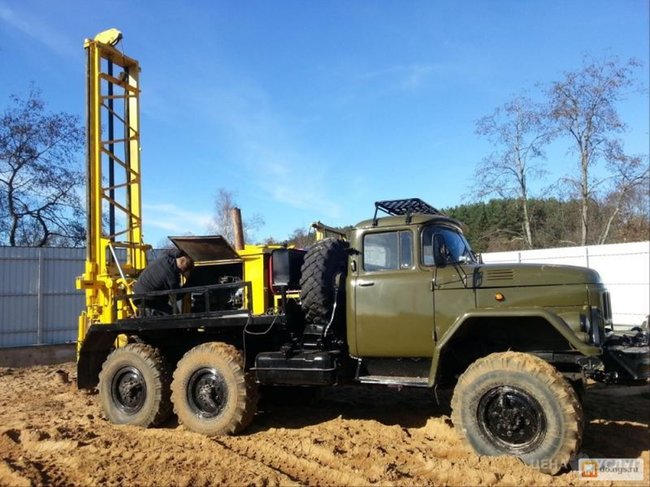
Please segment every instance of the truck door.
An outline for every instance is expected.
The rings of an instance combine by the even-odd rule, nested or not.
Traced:
[[[356,354],[361,357],[431,357],[434,346],[433,337],[433,318],[432,271],[419,265],[414,251],[417,236],[410,230],[368,232],[363,237],[361,253],[357,258],[357,268],[352,280],[354,311],[352,318],[355,322]]]
[[[450,227],[431,225],[424,228],[421,235],[421,246],[422,264],[433,272],[434,290],[433,297],[436,338],[440,339],[459,316],[475,308],[474,273],[476,266],[476,261],[465,238],[456,230]]]

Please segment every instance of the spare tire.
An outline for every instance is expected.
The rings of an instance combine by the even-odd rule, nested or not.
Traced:
[[[335,297],[335,279],[338,274],[345,275],[347,269],[348,243],[342,240],[334,238],[327,238],[317,242],[308,249],[302,266],[300,283],[301,289],[301,301],[307,324],[326,325],[331,319]],[[342,286],[345,279],[341,279]]]

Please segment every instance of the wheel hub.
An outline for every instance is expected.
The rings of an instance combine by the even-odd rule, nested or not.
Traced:
[[[478,408],[478,421],[481,431],[492,443],[496,445],[506,453],[521,454],[534,450],[544,438],[546,427],[545,415],[538,401],[532,396],[521,389],[505,386],[501,386],[488,391],[480,400]]]
[[[198,415],[204,418],[213,418],[221,414],[227,404],[228,396],[228,391],[224,377],[216,369],[204,367],[195,371],[190,378],[187,388],[187,398],[191,409]]]
[[[127,366],[120,369],[113,377],[111,384],[111,394],[114,404],[122,411],[128,414],[134,414],[138,412],[144,404],[146,397],[146,383],[140,370],[132,366]]]

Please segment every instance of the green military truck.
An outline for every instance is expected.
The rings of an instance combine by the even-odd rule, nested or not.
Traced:
[[[104,411],[113,422],[150,426],[162,423],[174,410],[180,422],[192,430],[210,435],[239,433],[254,419],[259,385],[324,387],[348,384],[434,388],[453,387],[452,420],[459,434],[480,455],[514,455],[544,472],[557,473],[580,449],[584,420],[581,402],[585,377],[609,383],[645,383],[650,375],[647,332],[639,329],[624,335],[612,333],[610,296],[595,270],[580,267],[528,264],[484,264],[468,245],[460,224],[417,198],[376,202],[374,217],[356,225],[346,237],[323,238],[305,251],[287,248],[270,249],[264,264],[264,289],[277,304],[262,314],[253,314],[247,304],[253,287],[237,265],[237,254],[223,239],[200,241],[197,267],[185,291],[191,302],[183,313],[160,317],[138,317],[90,327],[80,347],[78,385],[87,389],[98,385]],[[116,337],[127,337],[127,345],[115,349]],[[193,247],[182,248],[192,255]]]

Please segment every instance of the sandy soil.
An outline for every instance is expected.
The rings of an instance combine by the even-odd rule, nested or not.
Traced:
[[[449,405],[443,396],[442,406],[437,405],[430,391],[352,388],[333,389],[323,393],[319,399],[266,397],[252,426],[239,436],[210,439],[188,431],[171,420],[162,428],[148,430],[109,424],[102,414],[97,396],[76,390],[74,364],[13,369],[0,368],[0,485],[253,485],[257,486],[280,485],[574,485],[583,483],[573,471],[551,477],[538,472],[509,457],[489,458],[475,455],[459,442],[449,418]],[[588,393],[585,405],[587,420],[582,454],[592,457],[643,457],[646,483],[650,464],[650,393],[648,388],[628,388],[604,389],[596,387]]]

